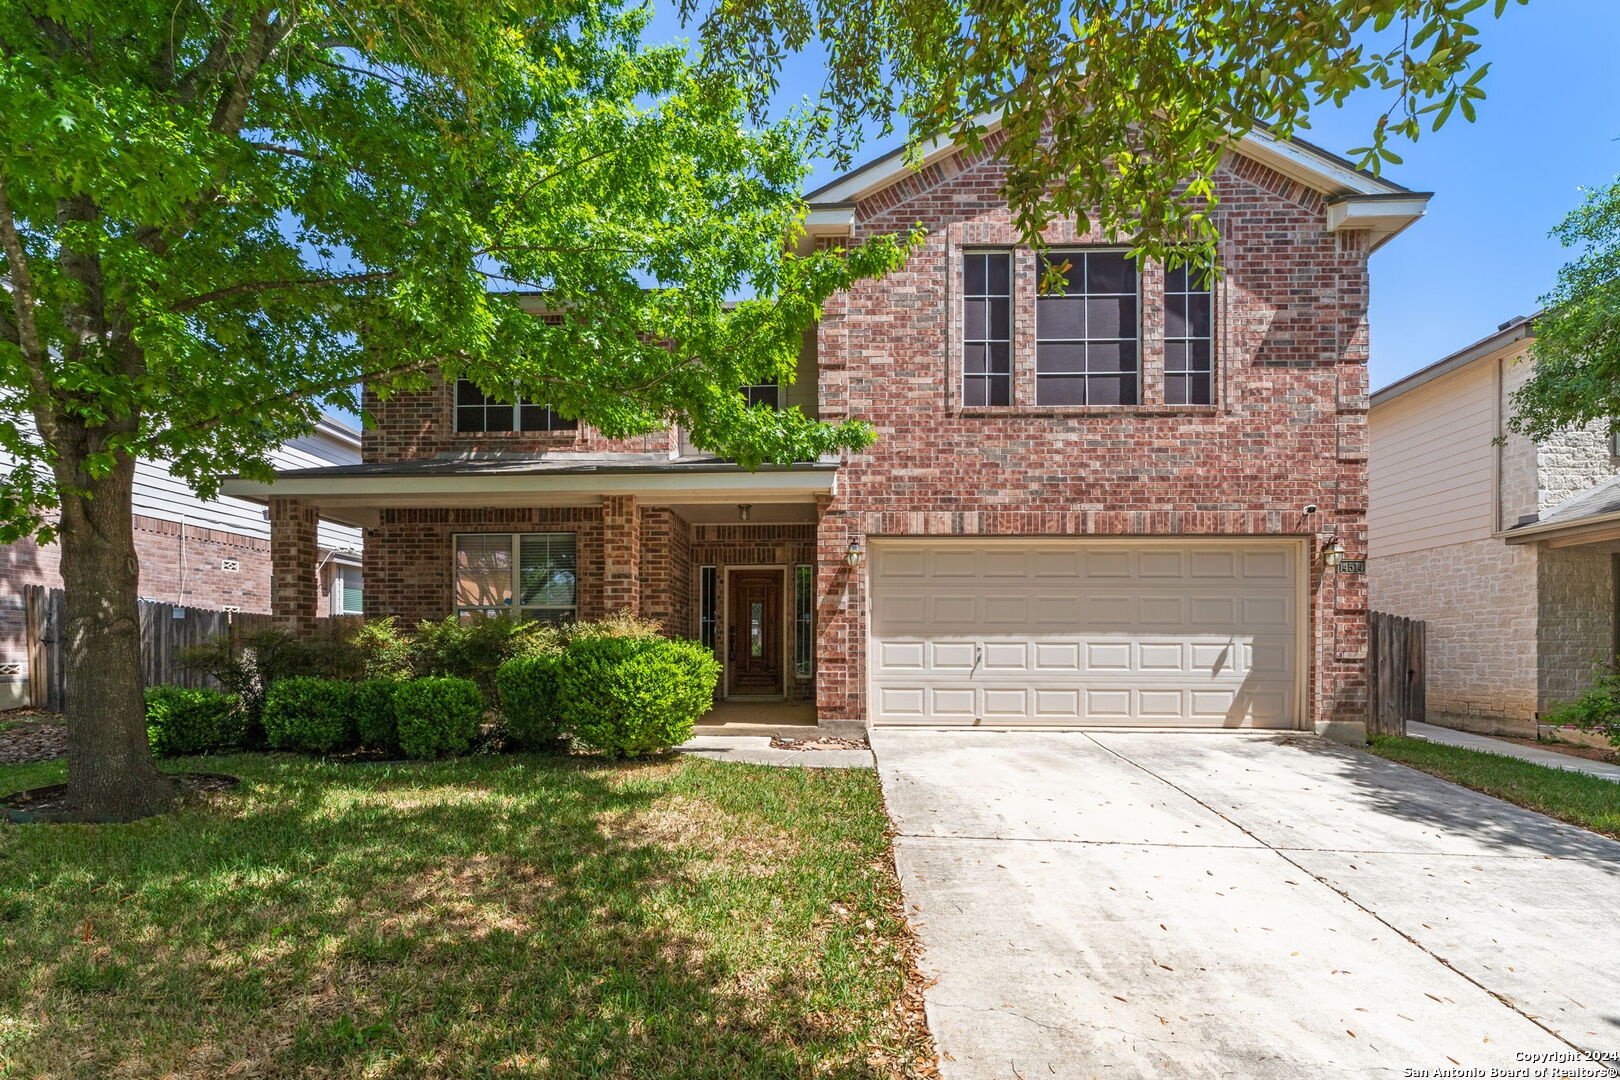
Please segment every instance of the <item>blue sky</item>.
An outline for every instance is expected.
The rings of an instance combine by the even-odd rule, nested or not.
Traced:
[[[1598,186],[1620,174],[1620,63],[1613,50],[1620,37],[1620,3],[1615,0],[1532,0],[1527,7],[1511,6],[1501,20],[1490,20],[1488,6],[1475,14],[1484,58],[1494,61],[1484,84],[1488,95],[1473,125],[1456,118],[1439,132],[1395,148],[1405,163],[1387,168],[1386,176],[1411,188],[1436,192],[1427,216],[1372,258],[1371,379],[1374,389],[1485,336],[1512,316],[1530,313],[1551,285],[1566,253],[1547,233],[1580,199],[1580,188]],[[1339,110],[1319,113],[1305,138],[1336,153],[1365,144],[1384,100],[1368,93]],[[819,56],[790,59],[777,100],[785,107],[818,91],[824,74]],[[646,40],[660,42],[691,36],[673,21],[673,4],[661,4]],[[809,181],[812,187],[840,172],[831,162],[817,162]],[[890,146],[887,142],[863,147],[858,162]]]

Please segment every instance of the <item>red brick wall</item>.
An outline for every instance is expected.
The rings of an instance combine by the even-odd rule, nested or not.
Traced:
[[[187,524],[183,554],[179,523],[137,515],[134,519],[134,537],[140,568],[139,595],[150,599],[212,609],[234,606],[247,613],[270,611],[270,545],[264,540]],[[23,635],[21,588],[26,585],[61,587],[58,547],[25,540],[0,546],[0,663],[18,663],[26,658]],[[225,559],[237,559],[240,569],[236,572],[222,569]]]
[[[660,507],[648,507],[641,511],[640,569],[641,577],[640,610],[643,615],[661,621],[666,634],[683,637],[695,637],[697,632],[694,620],[690,524],[672,510]]]
[[[426,390],[397,393],[382,401],[368,388],[364,396],[365,406],[375,418],[375,427],[367,427],[362,436],[362,459],[367,462],[392,462],[452,453],[495,452],[534,454],[553,452],[611,453],[672,453],[676,448],[674,429],[663,430],[630,439],[612,440],[584,424],[574,431],[515,433],[457,433],[455,429],[453,383],[437,380]]]
[[[851,457],[820,526],[819,706],[824,720],[865,718],[865,567],[851,574],[841,560],[850,535],[975,534],[1288,534],[1335,531],[1350,551],[1364,551],[1367,255],[1354,238],[1327,233],[1321,197],[1247,160],[1230,160],[1217,179],[1225,277],[1216,287],[1217,404],[1193,407],[1163,405],[1161,270],[1143,268],[1142,405],[1040,409],[1033,404],[1035,256],[1024,248],[1015,257],[1014,407],[965,409],[960,393],[960,258],[963,245],[1017,245],[1009,211],[995,193],[1001,177],[993,164],[956,158],[930,167],[858,206],[856,236],[926,225],[929,238],[900,272],[827,301],[819,339],[822,418],[862,417],[874,426],[879,441],[868,451]],[[1361,719],[1364,692],[1365,590],[1362,578],[1336,574],[1326,586],[1313,574],[1313,719]],[[1053,244],[1101,242],[1060,222],[1047,232]],[[1322,507],[1312,526],[1303,525],[1297,511],[1310,502]]]
[[[440,619],[452,613],[454,575],[452,537],[455,533],[560,531],[576,533],[577,614],[584,620],[604,615],[602,543],[603,532],[601,508],[594,507],[568,508],[403,509],[383,510],[378,526],[368,534],[364,558],[364,600],[366,617],[396,615],[407,627],[425,619]]]

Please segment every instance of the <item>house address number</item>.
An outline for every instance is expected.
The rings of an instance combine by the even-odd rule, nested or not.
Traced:
[[[1342,574],[1366,574],[1366,559],[1341,559],[1338,564],[1338,572]]]

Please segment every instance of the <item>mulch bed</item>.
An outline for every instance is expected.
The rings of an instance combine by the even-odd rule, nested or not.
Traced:
[[[800,751],[835,750],[870,750],[867,740],[840,738],[827,736],[810,739],[795,739],[773,736],[770,744],[771,748]]]
[[[0,799],[0,817],[21,823],[57,821],[68,808],[66,802],[67,784],[57,784],[17,792]],[[191,772],[166,774],[179,785],[181,796],[215,793],[232,789],[240,785],[240,778],[224,774]]]
[[[62,724],[60,715],[37,709],[26,708],[0,711],[0,764],[35,762],[49,760],[65,755],[66,750],[66,727]]]

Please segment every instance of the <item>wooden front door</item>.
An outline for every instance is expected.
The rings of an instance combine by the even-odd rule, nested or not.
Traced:
[[[741,695],[782,693],[783,648],[782,617],[782,572],[775,570],[734,571],[730,576],[728,663],[730,693]]]

